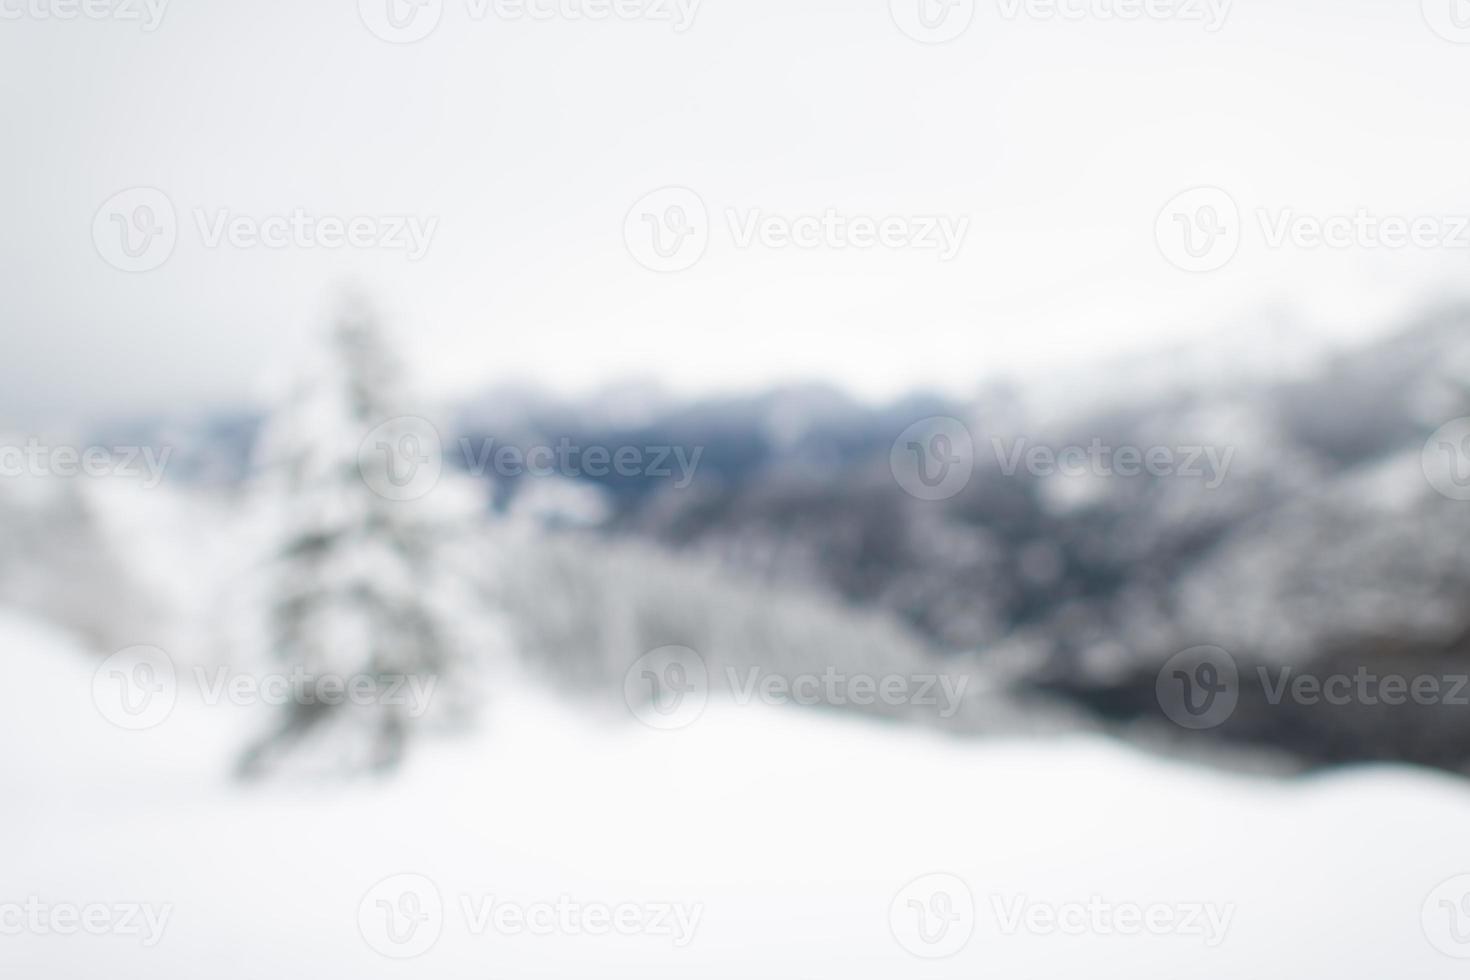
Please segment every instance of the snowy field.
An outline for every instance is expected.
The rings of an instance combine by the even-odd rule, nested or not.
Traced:
[[[1223,775],[1156,760],[1100,739],[959,741],[896,726],[793,709],[712,704],[695,724],[673,733],[582,710],[523,681],[502,681],[478,735],[423,743],[398,777],[325,786],[231,783],[227,765],[250,726],[240,709],[205,708],[185,692],[167,723],[145,732],[123,732],[104,719],[91,701],[95,659],[49,628],[9,615],[0,622],[8,652],[0,836],[6,843],[0,917],[0,976],[61,978],[574,977],[891,977],[1454,978],[1465,974],[1442,883],[1470,869],[1470,789],[1453,779],[1392,768],[1290,783]],[[18,905],[69,907],[119,925],[105,936],[22,925]]]

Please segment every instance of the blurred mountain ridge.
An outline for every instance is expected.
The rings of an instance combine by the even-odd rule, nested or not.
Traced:
[[[1177,740],[1153,693],[1160,665],[1180,650],[1208,643],[1229,651],[1248,680],[1256,669],[1470,671],[1470,504],[1437,493],[1420,464],[1426,438],[1447,421],[1470,414],[1470,310],[1445,306],[1392,334],[1337,348],[1274,322],[1207,344],[1125,358],[1082,375],[989,381],[967,400],[920,392],[887,405],[866,404],[826,385],[794,385],[761,394],[688,399],[638,387],[612,387],[592,399],[561,399],[523,385],[425,411],[441,421],[448,466],[469,467],[480,445],[682,449],[699,460],[687,487],[664,475],[483,473],[487,523],[459,551],[485,556],[485,601],[510,611],[521,653],[561,683],[607,688],[640,652],[684,643],[724,663],[813,667],[834,659],[866,669],[912,670],[937,664],[982,675],[984,712],[1009,715],[1038,696],[1079,725],[1077,710],[1146,739]],[[1187,738],[1259,747],[1307,764],[1393,759],[1464,769],[1470,725],[1446,704],[1393,711],[1264,703],[1244,679],[1241,706],[1225,725]],[[241,496],[259,420],[242,411],[226,417],[130,423],[109,433],[174,448],[169,493]],[[1097,445],[1211,451],[1229,466],[1216,480],[1179,475],[1044,474],[1006,465],[1013,448]],[[889,458],[895,440],[913,423],[936,415],[960,420],[971,435],[973,474],[962,491],[946,500],[920,500],[904,491]],[[0,573],[0,597],[103,633],[108,616],[84,616],[19,584]],[[54,567],[68,551],[33,533],[8,558],[10,569]],[[21,523],[52,523],[34,493],[23,501],[12,486],[6,513]],[[960,730],[992,730],[968,710],[951,725]],[[126,569],[130,548],[96,548]],[[80,577],[69,594],[107,590]],[[66,520],[71,535],[90,533],[82,518]]]

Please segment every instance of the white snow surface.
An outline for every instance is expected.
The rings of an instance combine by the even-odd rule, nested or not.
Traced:
[[[1452,778],[1387,767],[1295,783],[1243,778],[1158,760],[1102,739],[958,740],[906,727],[803,710],[713,703],[691,727],[667,733],[560,698],[522,678],[504,676],[477,733],[420,741],[398,776],[325,785],[232,783],[228,765],[253,721],[245,710],[207,707],[186,691],[166,723],[143,733],[113,728],[90,700],[97,658],[52,628],[6,613],[0,621],[8,668],[0,702],[8,750],[0,758],[0,839],[5,842],[0,902],[149,903],[173,907],[162,941],[151,947],[130,936],[0,935],[0,977],[136,980],[267,978],[784,977],[1144,978],[1463,977],[1466,964],[1434,949],[1421,928],[1421,908],[1436,885],[1470,869],[1470,790]],[[667,936],[473,934],[460,900],[687,903],[701,912],[693,940],[680,948]],[[1027,902],[1212,903],[1234,910],[1225,940],[1212,947],[1196,936],[1006,934],[994,907]],[[937,871],[964,879],[978,909],[972,937],[960,952],[939,961],[915,958],[894,939],[888,909],[908,881]],[[445,904],[439,940],[417,959],[385,959],[361,935],[358,906],[377,881],[404,872],[428,877]]]

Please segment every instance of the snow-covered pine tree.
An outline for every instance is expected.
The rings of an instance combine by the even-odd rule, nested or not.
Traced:
[[[464,578],[447,567],[446,555],[467,529],[469,494],[441,476],[440,437],[424,419],[405,415],[403,365],[391,352],[373,315],[356,301],[336,325],[320,363],[309,366],[262,433],[258,463],[276,542],[266,563],[263,636],[277,664],[291,681],[291,695],[270,731],[247,748],[239,763],[241,775],[252,776],[279,768],[288,757],[297,766],[341,772],[392,768],[401,760],[412,728],[460,716],[467,703],[468,620],[484,616],[476,601],[466,599]]]

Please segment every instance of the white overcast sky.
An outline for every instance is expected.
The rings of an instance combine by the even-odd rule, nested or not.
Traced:
[[[1424,297],[1458,288],[1470,251],[1268,249],[1255,222],[1254,209],[1416,216],[1470,214],[1470,49],[1435,34],[1417,0],[1237,0],[1217,33],[1193,23],[1005,18],[1000,0],[979,0],[971,28],[945,45],[918,44],[898,30],[886,0],[703,0],[685,33],[663,23],[473,20],[468,0],[446,0],[438,30],[414,45],[385,44],[366,29],[355,0],[172,1],[159,26],[42,17],[58,0],[0,0],[0,133],[0,266],[6,356],[0,362],[0,416],[190,408],[244,398],[328,312],[345,282],[364,282],[391,316],[425,382],[443,394],[509,378],[580,391],[629,376],[660,379],[679,391],[726,390],[818,377],[877,398],[927,384],[959,389],[994,369],[1074,360],[1244,322],[1265,309],[1289,308],[1319,327],[1353,331],[1402,316]],[[931,252],[736,249],[725,209],[794,216],[832,208],[847,215],[967,215],[972,225],[960,256],[944,264]],[[312,215],[409,214],[439,219],[428,256],[413,263],[400,252],[205,248],[194,211],[263,217],[299,208]],[[1171,267],[1155,244],[1154,219],[1170,197],[1197,184],[1227,188],[1246,216],[1239,256],[1221,271],[1195,275]],[[623,243],[623,219],[636,200],[667,184],[697,190],[713,222],[707,254],[689,271],[659,275],[636,264]],[[126,274],[104,263],[92,239],[93,214],[114,193],[137,185],[165,190],[179,213],[178,247],[160,269]]]

